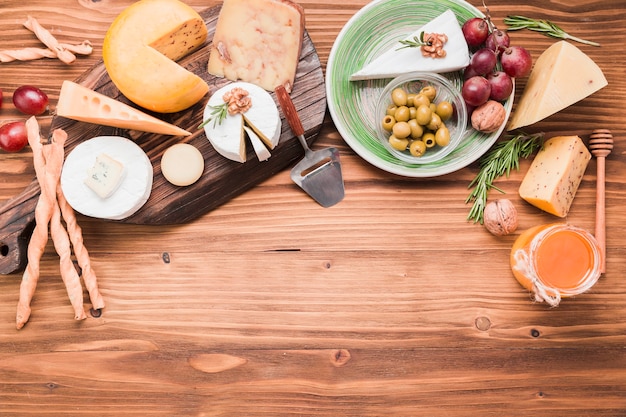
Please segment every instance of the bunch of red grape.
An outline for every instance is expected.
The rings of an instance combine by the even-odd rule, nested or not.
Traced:
[[[26,85],[18,88],[14,91],[12,98],[13,103],[16,109],[25,114],[30,115],[42,115],[48,108],[48,95],[38,88],[33,86]],[[11,121],[0,126],[0,149],[9,152],[17,152],[24,148],[28,142],[27,133],[24,121]],[[0,89],[0,109],[2,106],[2,92]]]
[[[464,71],[464,81],[462,89],[462,95],[470,111],[490,100],[501,102],[509,97],[513,89],[513,78],[528,76],[532,67],[532,58],[529,52],[523,47],[510,45],[510,39],[507,32],[497,29],[488,16],[484,18],[476,17],[467,20],[462,27],[462,31],[469,47],[474,51],[469,64]]]

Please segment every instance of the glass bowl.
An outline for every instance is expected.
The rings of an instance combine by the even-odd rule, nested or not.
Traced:
[[[402,161],[414,164],[425,164],[440,160],[454,150],[460,143],[467,128],[468,120],[468,112],[459,89],[443,76],[435,73],[418,72],[401,75],[389,82],[382,92],[375,111],[377,119],[376,130],[380,141],[383,145],[393,156]],[[449,142],[446,146],[435,145],[427,148],[422,156],[415,156],[408,150],[399,150],[390,144],[389,137],[393,134],[383,127],[383,120],[387,114],[387,110],[390,105],[394,105],[392,98],[392,91],[397,88],[401,88],[408,94],[417,94],[425,87],[435,87],[436,96],[431,102],[437,104],[445,100],[452,104],[453,112],[449,119],[443,121],[449,132]],[[410,136],[408,141],[412,141]]]

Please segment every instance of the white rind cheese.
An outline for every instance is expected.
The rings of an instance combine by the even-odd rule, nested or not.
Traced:
[[[262,141],[256,134],[252,129],[244,125],[244,129],[252,145],[254,150],[257,157],[260,161],[266,161],[271,155],[268,149],[267,149]]]
[[[123,164],[107,155],[103,153],[95,157],[96,159],[94,165],[88,169],[86,177],[84,181],[87,186],[103,199],[105,199],[112,195],[114,191],[116,191],[122,180],[125,172]]]
[[[61,176],[61,186],[68,203],[78,212],[86,216],[105,219],[118,220],[129,217],[141,208],[147,201],[151,193],[153,178],[153,168],[145,152],[131,140],[116,136],[100,136],[88,140],[79,144],[69,153],[64,164]],[[94,164],[97,156],[104,153],[124,165],[126,172],[121,182],[115,191],[107,198],[103,199],[84,183],[85,174]]]
[[[458,21],[454,13],[448,9],[443,13],[403,39],[412,41],[415,36],[419,39],[421,33],[444,33],[448,36],[448,40],[444,47],[447,55],[443,58],[432,58],[423,56],[419,48],[403,48],[400,42],[395,43],[390,49],[370,62],[362,69],[351,75],[350,81],[393,78],[400,75],[416,71],[442,73],[456,71],[466,67],[470,61],[469,50]]]
[[[244,113],[230,114],[219,124],[211,121],[204,126],[207,138],[218,153],[231,160],[242,163],[246,161],[246,150],[244,124],[251,128],[269,149],[273,149],[278,144],[281,131],[281,121],[277,106],[270,94],[262,88],[248,82],[235,82],[222,87],[211,96],[204,111],[204,120],[210,118],[214,107],[224,104],[223,95],[235,88],[241,88],[248,91],[251,101],[251,107]]]
[[[529,203],[547,212],[560,217],[565,217],[568,213],[582,179],[591,155],[582,140],[577,136],[558,136],[550,139],[545,142],[542,149],[538,152],[522,182],[519,189],[520,196]]]

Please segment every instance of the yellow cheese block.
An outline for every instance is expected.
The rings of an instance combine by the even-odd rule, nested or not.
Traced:
[[[114,21],[108,30],[103,43],[103,60],[111,80],[128,99],[141,106],[152,111],[166,113],[181,111],[196,103],[210,90],[204,80],[176,63],[175,61],[202,46],[207,39],[207,28],[201,16],[190,7],[177,0],[141,0],[126,8]]]
[[[284,85],[288,92],[292,89],[300,56],[305,24],[303,9],[297,4],[287,0],[225,0],[221,9],[212,43],[208,65],[208,73],[235,81],[239,80],[255,84],[270,92],[280,85]]]
[[[151,116],[123,103],[70,81],[65,80],[62,85],[56,109],[56,115],[74,120],[115,127],[176,136],[190,136],[190,132]]]
[[[577,136],[558,136],[547,140],[533,161],[519,188],[519,194],[526,201],[542,210],[560,217],[565,217],[568,213],[591,156],[583,141]]]
[[[543,52],[536,62],[528,79],[527,84],[506,129],[511,130],[533,124],[587,97],[607,85],[607,81],[601,70],[595,62],[574,45],[565,41],[560,41],[555,43]]]

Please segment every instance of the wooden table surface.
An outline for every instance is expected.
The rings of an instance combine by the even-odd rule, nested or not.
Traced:
[[[624,119],[626,112],[626,69],[623,46],[626,35],[626,5],[621,0],[491,0],[487,3],[497,25],[510,13],[550,19],[571,33],[602,43],[600,48],[576,44],[603,69],[610,86],[526,130],[530,132],[587,136],[598,127],[612,130],[616,147],[606,162],[607,271],[590,292],[562,302],[556,309],[535,302],[513,277],[508,262],[511,245],[520,232],[535,225],[559,220],[521,201],[516,191],[530,162],[497,183],[517,207],[521,221],[517,233],[498,239],[479,225],[466,221],[468,185],[479,169],[476,163],[455,173],[430,179],[403,178],[378,170],[356,155],[342,139],[328,114],[315,147],[336,146],[341,150],[347,197],[338,205],[324,210],[290,181],[288,169],[193,222],[178,226],[135,226],[78,217],[107,306],[100,317],[76,321],[58,270],[58,258],[51,243],[46,248],[30,321],[21,331],[14,327],[21,273],[0,276],[0,416],[284,416],[626,416],[626,154]],[[90,39],[95,52],[69,66],[54,60],[0,64],[0,88],[5,92],[0,121],[21,117],[11,103],[11,92],[22,84],[34,84],[46,91],[55,104],[62,79],[75,79],[100,59],[102,40],[110,22],[131,0],[0,1],[0,50],[39,45],[21,23],[31,14],[63,40],[77,42]],[[368,1],[300,0],[306,12],[308,30],[325,69],[333,42],[343,26]],[[20,193],[35,177],[29,147],[16,154],[0,153],[0,203]],[[594,230],[596,160],[591,161],[566,222]],[[535,59],[556,40],[526,31],[511,34],[515,43],[527,47]],[[198,11],[216,4],[210,1],[187,1]],[[50,116],[40,116],[43,131],[50,127]]]

